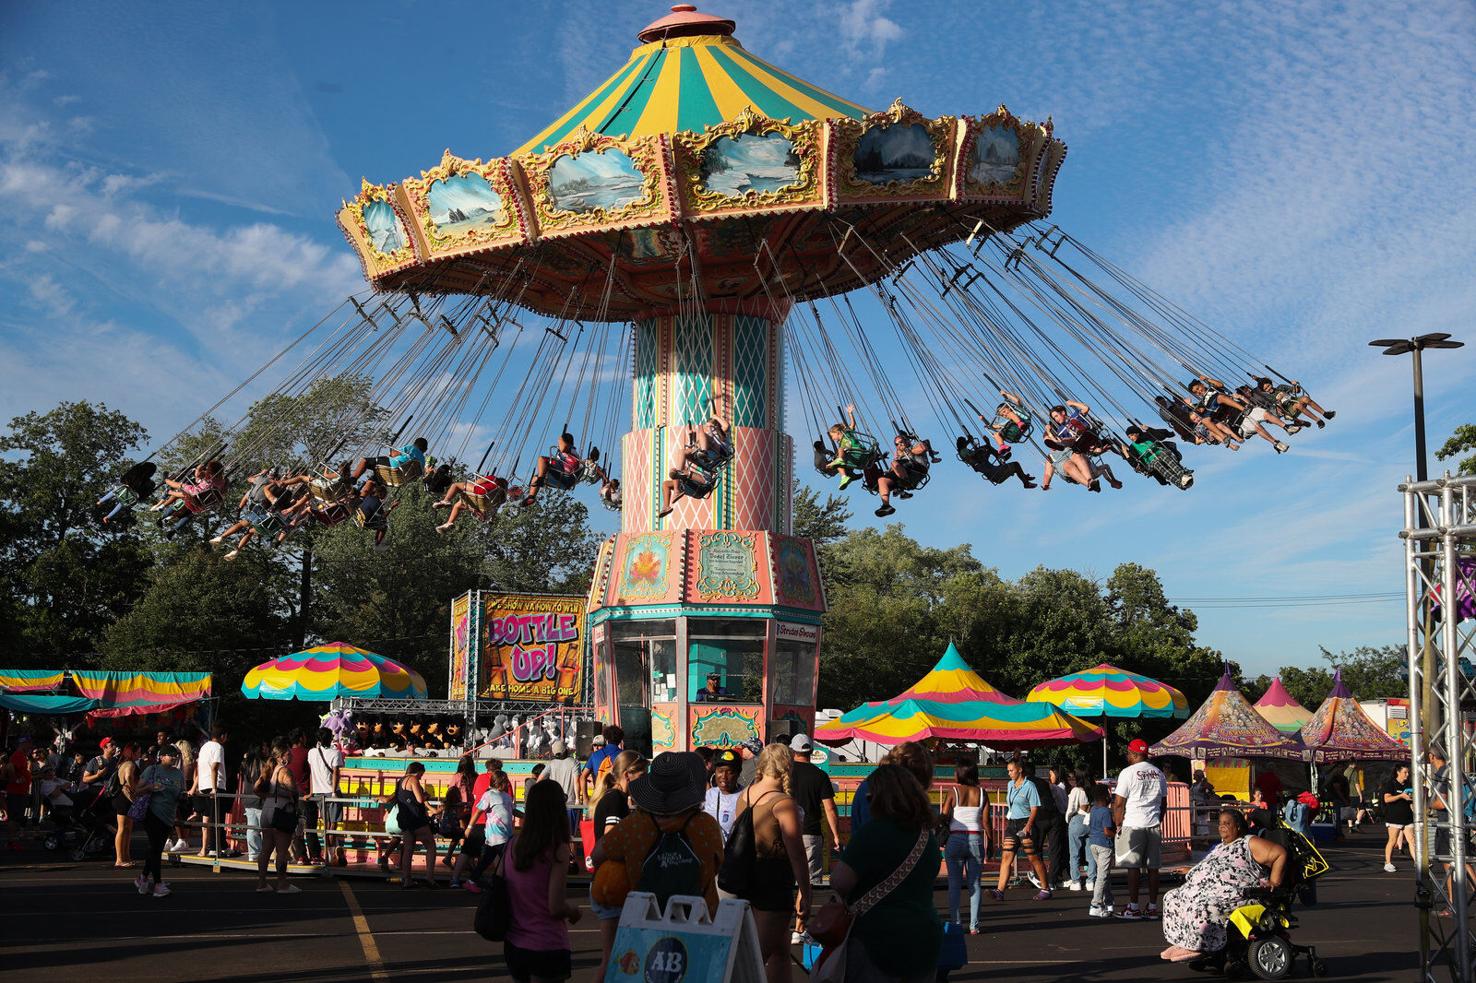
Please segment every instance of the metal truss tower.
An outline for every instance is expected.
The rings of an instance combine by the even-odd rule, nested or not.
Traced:
[[[1467,656],[1476,657],[1476,617],[1460,622],[1461,598],[1476,596],[1476,477],[1447,477],[1399,486],[1405,500],[1404,540],[1406,563],[1411,735],[1414,810],[1420,834],[1415,838],[1416,898],[1420,931],[1421,981],[1471,983],[1473,976],[1471,889],[1475,888],[1466,816],[1470,777],[1476,774],[1476,732],[1469,721],[1476,719],[1476,686]]]

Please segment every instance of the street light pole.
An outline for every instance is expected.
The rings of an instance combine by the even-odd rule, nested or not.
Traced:
[[[1429,333],[1408,339],[1380,339],[1369,342],[1370,346],[1384,349],[1382,354],[1392,356],[1412,354],[1415,452],[1416,456],[1415,473],[1418,481],[1428,480],[1422,365],[1422,351],[1426,349],[1457,349],[1464,346],[1464,342],[1452,341],[1449,333]]]

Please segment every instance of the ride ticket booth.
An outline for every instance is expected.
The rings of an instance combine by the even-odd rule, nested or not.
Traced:
[[[619,723],[626,735],[626,746],[649,754],[707,746],[727,747],[813,729],[823,593],[810,542],[778,534],[686,530],[614,538],[601,549],[590,600],[596,718]]]

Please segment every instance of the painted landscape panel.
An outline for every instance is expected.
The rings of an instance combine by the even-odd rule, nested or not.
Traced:
[[[495,226],[504,220],[503,201],[484,176],[474,173],[467,173],[433,181],[427,191],[427,201],[430,217],[437,233],[447,236],[454,236],[477,228]]]
[[[935,148],[926,128],[918,123],[898,124],[871,128],[860,139],[853,159],[857,179],[873,184],[884,184],[896,181],[911,181],[927,177],[931,172],[936,154]]]
[[[563,211],[586,212],[599,208],[608,211],[643,199],[645,177],[627,154],[612,147],[601,152],[589,152],[559,157],[549,172],[549,190],[555,207]]]
[[[376,200],[367,204],[363,210],[364,221],[369,239],[374,248],[382,253],[389,254],[404,247],[407,240],[397,214],[388,202],[381,200]]]
[[[975,182],[986,184],[1007,184],[1013,179],[1020,162],[1019,137],[1013,128],[1000,125],[995,125],[981,130],[975,142],[969,176]]]
[[[774,192],[797,182],[800,162],[791,142],[780,134],[740,134],[735,137],[721,137],[703,152],[700,172],[702,182],[708,190],[728,196],[740,196],[749,191]]]

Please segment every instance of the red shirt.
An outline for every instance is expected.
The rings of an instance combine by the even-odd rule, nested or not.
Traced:
[[[308,794],[310,790],[310,772],[308,762],[309,751],[306,747],[293,746],[290,750],[288,768],[293,777],[298,788],[299,794]]]
[[[25,751],[17,750],[10,757],[9,761],[12,771],[12,777],[6,785],[6,793],[12,795],[25,795],[30,793],[31,777],[29,757]]]
[[[483,794],[490,789],[492,780],[492,773],[484,771],[476,776],[472,787],[471,802],[473,806],[478,802]]]

